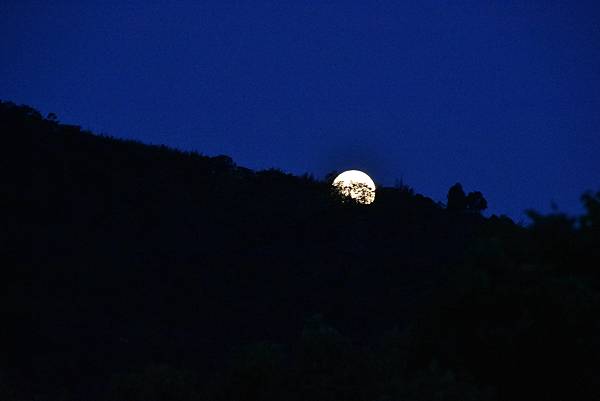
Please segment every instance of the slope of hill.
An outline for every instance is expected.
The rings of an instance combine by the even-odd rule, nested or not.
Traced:
[[[1,233],[5,339],[2,366],[6,397],[60,399],[339,399],[427,398],[431,391],[449,399],[458,393],[466,399],[513,399],[519,380],[497,378],[498,370],[513,366],[514,361],[501,366],[503,343],[486,354],[490,361],[481,362],[482,350],[495,347],[494,326],[512,336],[528,335],[531,311],[518,305],[523,298],[541,307],[566,294],[577,297],[564,313],[580,312],[581,301],[586,307],[582,320],[598,309],[594,282],[587,270],[572,295],[560,269],[549,268],[535,232],[515,225],[508,219],[449,210],[405,188],[379,188],[374,205],[341,204],[331,193],[329,183],[272,170],[255,172],[238,166],[227,156],[213,157],[95,135],[42,116],[30,107],[4,102],[0,104],[4,181],[1,190],[4,228]],[[598,345],[588,343],[598,328],[588,321],[581,337],[595,359]],[[521,288],[528,284],[548,294],[542,301]],[[570,340],[571,330],[557,341]],[[565,226],[569,236],[575,227]]]

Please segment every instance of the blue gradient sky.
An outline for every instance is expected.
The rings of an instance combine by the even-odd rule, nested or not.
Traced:
[[[520,219],[526,207],[548,212],[551,200],[568,213],[580,213],[579,197],[585,189],[600,190],[600,3],[596,1],[479,1],[464,2],[428,1],[398,2],[357,1],[323,2],[277,1],[266,2],[188,1],[168,2],[6,1],[0,4],[0,99],[28,104],[45,113],[55,112],[63,122],[75,123],[99,133],[157,143],[211,155],[228,154],[239,164],[253,168],[277,167],[292,173],[313,172],[318,178],[335,169],[364,168],[379,184],[390,185],[401,178],[419,192],[443,202],[449,186],[460,180],[467,191],[482,190],[490,205],[490,212]]]

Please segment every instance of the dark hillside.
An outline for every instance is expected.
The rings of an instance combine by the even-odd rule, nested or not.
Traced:
[[[599,309],[594,276],[587,267],[574,271],[550,263],[542,250],[549,232],[540,216],[541,231],[521,229],[506,218],[484,218],[475,212],[450,210],[406,188],[379,188],[374,205],[341,204],[331,193],[329,183],[272,170],[255,172],[238,166],[227,156],[212,157],[96,135],[42,116],[30,107],[0,103],[0,128],[3,140],[1,197],[3,229],[0,235],[5,339],[1,366],[8,398],[43,396],[47,399],[294,399],[387,399],[391,397],[426,397],[432,391],[452,400],[453,394],[471,394],[474,399],[496,399],[515,394],[520,381],[500,379],[498,369],[521,369],[512,349],[539,342],[536,336],[552,325],[546,304],[560,308],[564,316],[576,316],[583,343],[595,358],[597,325],[585,319]],[[584,231],[567,224],[564,235],[573,236],[572,248],[552,247],[567,260],[576,253],[580,261],[596,247],[597,220]],[[573,340],[571,328],[548,340],[552,345]],[[527,368],[538,369],[546,350],[536,350]],[[176,377],[183,382],[161,390],[153,387]],[[585,391],[594,391],[585,377],[581,377]],[[570,297],[566,304],[555,304],[562,297]],[[525,298],[532,309],[521,309]]]

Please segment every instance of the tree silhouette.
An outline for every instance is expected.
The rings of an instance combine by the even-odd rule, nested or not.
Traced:
[[[600,228],[600,192],[595,193],[587,192],[582,195],[581,200],[587,212],[587,215],[582,216],[581,221],[582,226],[588,228],[595,227],[596,229]]]
[[[347,202],[362,204],[369,204],[373,202],[375,198],[375,191],[370,187],[366,184],[362,183],[353,182],[349,185],[341,181],[334,184],[334,192],[339,196],[342,203],[349,203]]]
[[[449,190],[447,196],[447,209],[455,211],[462,211],[466,209],[467,202],[465,193],[460,183],[455,183]]]
[[[466,209],[470,211],[479,213],[487,208],[487,200],[484,198],[482,193],[478,191],[474,192],[470,192],[467,196],[466,199]]]
[[[462,212],[467,211],[479,213],[487,208],[487,201],[480,191],[471,192],[466,196],[461,183],[456,183],[449,189],[447,197],[447,209],[449,210]]]

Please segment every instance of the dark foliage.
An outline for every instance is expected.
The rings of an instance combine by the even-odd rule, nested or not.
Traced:
[[[483,196],[481,192],[475,191],[476,192],[471,192],[467,195],[466,200],[466,206],[467,210],[478,213],[486,209],[487,209],[487,200]]]
[[[479,191],[471,192],[466,196],[465,193],[460,183],[456,183],[449,189],[447,197],[447,209],[456,212],[466,212],[464,211],[479,213],[487,208],[487,201]]]
[[[447,197],[447,206],[448,210],[459,211],[466,210],[467,205],[467,201],[465,193],[461,184],[460,183],[456,183],[449,189]]]
[[[465,194],[460,183],[449,189],[447,209],[404,186],[378,189],[373,205],[339,201],[329,184],[307,175],[298,178],[275,169],[255,172],[237,165],[227,156],[212,157],[94,135],[58,121],[54,114],[45,118],[31,108],[0,101],[0,130],[3,140],[1,202],[0,258],[3,317],[0,371],[0,398],[8,400],[310,400],[588,400],[600,398],[597,374],[600,358],[600,300],[598,270],[600,242],[600,192],[583,195],[586,214],[577,219],[558,213],[546,216],[531,211],[532,226],[523,228],[505,217],[479,215],[488,206],[481,192]]]

